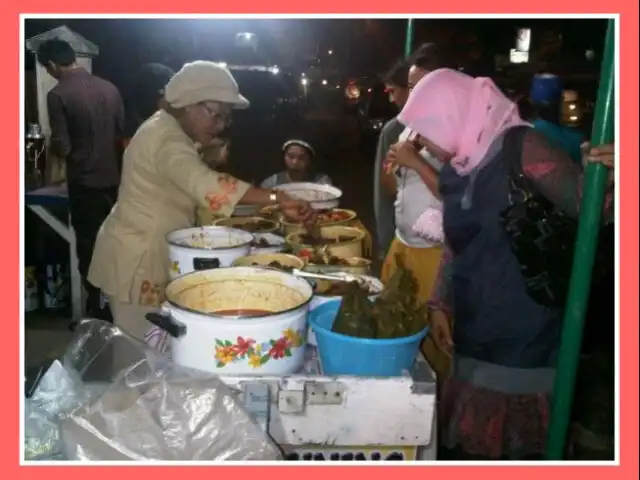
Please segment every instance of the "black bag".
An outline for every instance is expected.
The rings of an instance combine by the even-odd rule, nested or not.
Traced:
[[[572,268],[574,250],[577,233],[577,221],[561,211],[535,189],[534,183],[523,174],[521,158],[523,137],[530,127],[517,127],[504,134],[504,153],[510,168],[509,205],[501,214],[502,222],[514,253],[520,265],[520,270],[531,298],[538,304],[553,308],[563,308],[567,297]]]

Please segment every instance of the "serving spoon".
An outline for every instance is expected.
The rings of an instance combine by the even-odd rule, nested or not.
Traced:
[[[359,285],[366,286],[367,282],[363,279],[355,275],[348,274],[336,275],[323,274],[308,272],[303,271],[299,269],[294,269],[291,273],[295,276],[302,278],[311,279],[330,281],[334,282],[353,283],[358,283]]]

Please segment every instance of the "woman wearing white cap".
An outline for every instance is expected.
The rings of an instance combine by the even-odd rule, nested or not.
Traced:
[[[270,176],[261,183],[261,187],[267,189],[274,188],[279,185],[295,182],[308,182],[331,185],[331,180],[327,175],[316,170],[314,162],[316,155],[315,151],[309,142],[299,139],[291,139],[284,143],[282,150],[284,154],[284,162],[285,170]]]
[[[122,177],[118,202],[99,232],[89,272],[89,281],[107,295],[115,324],[141,340],[152,325],[145,320],[145,313],[159,306],[163,300],[164,288],[168,279],[169,262],[165,235],[171,231],[194,226],[196,208],[204,206],[219,214],[230,215],[236,204],[268,205],[278,203],[284,214],[297,221],[305,220],[312,212],[308,203],[294,200],[279,192],[257,188],[230,176],[210,169],[201,159],[199,149],[212,143],[228,124],[232,109],[248,108],[249,103],[239,92],[237,84],[227,69],[213,62],[197,61],[186,65],[167,83],[163,107],[140,126],[124,154]]]

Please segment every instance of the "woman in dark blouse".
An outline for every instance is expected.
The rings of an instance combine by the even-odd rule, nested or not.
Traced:
[[[516,106],[488,78],[473,78],[453,70],[442,69],[430,73],[416,86],[398,119],[420,135],[425,146],[445,164],[438,180],[444,212],[438,225],[432,212],[425,212],[426,221],[418,221],[414,228],[425,236],[443,229],[447,247],[431,302],[431,335],[438,347],[453,357],[451,375],[444,380],[439,405],[439,441],[457,459],[535,459],[543,453],[562,324],[562,311],[538,304],[529,294],[519,265],[499,216],[509,205],[511,164],[519,160],[523,171],[538,192],[570,216],[577,216],[582,182],[582,169],[563,151],[551,145],[542,134],[520,119]],[[613,167],[613,145],[591,150],[592,160]],[[612,174],[604,219],[612,219]],[[451,333],[449,318],[455,318],[455,325]],[[415,148],[408,143],[399,150]]]

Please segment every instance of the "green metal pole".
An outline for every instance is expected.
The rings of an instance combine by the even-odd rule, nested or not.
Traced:
[[[405,56],[409,56],[410,55],[412,51],[413,39],[413,19],[408,19],[407,22],[405,42]]]
[[[563,460],[568,429],[571,419],[575,383],[581,348],[585,315],[588,303],[593,265],[598,241],[608,169],[600,164],[589,163],[585,172],[578,230],[571,278],[565,312],[563,328],[553,395],[553,400],[546,449],[546,460]],[[607,28],[591,142],[595,146],[610,143],[614,140],[614,36],[615,26],[614,19],[609,19]]]

